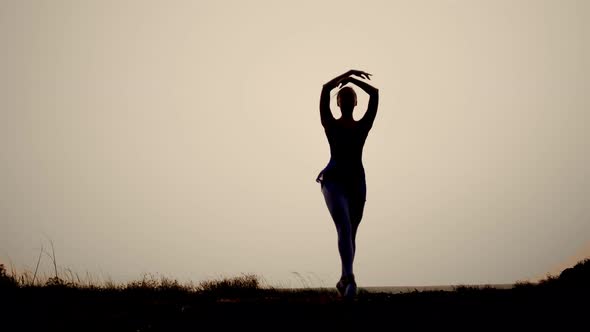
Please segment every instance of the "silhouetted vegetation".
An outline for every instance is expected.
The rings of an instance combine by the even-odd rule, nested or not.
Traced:
[[[553,283],[557,287],[563,287],[573,289],[584,289],[588,290],[590,286],[590,259],[586,259],[579,262],[574,267],[568,268],[561,272],[558,278],[549,280],[545,283],[549,284]]]
[[[0,264],[0,289],[11,288],[17,287],[19,286],[18,282],[14,276],[8,274],[3,264]]]
[[[524,282],[516,282],[513,289],[520,290],[548,290],[571,291],[586,293],[590,292],[590,257],[579,262],[574,266],[570,268],[567,268],[558,275],[547,275],[545,279],[540,280],[538,283]]]
[[[457,286],[451,291],[417,291],[397,294],[369,292],[361,288],[354,301],[344,301],[333,288],[311,289],[279,289],[265,285],[258,276],[246,274],[236,277],[205,281],[197,284],[181,283],[175,279],[145,275],[142,279],[120,284],[109,282],[94,285],[70,272],[58,273],[57,268],[53,275],[43,281],[36,277],[17,275],[14,271],[10,273],[0,264],[0,293],[5,317],[18,318],[21,330],[88,330],[163,331],[204,329],[211,324],[217,330],[253,327],[257,329],[280,330],[294,328],[321,328],[356,327],[360,329],[387,324],[418,329],[422,327],[447,327],[479,330],[512,327],[544,329],[554,325],[563,330],[568,324],[577,324],[586,314],[590,291],[590,259],[586,259],[556,276],[549,275],[538,283],[517,282],[512,289],[499,289],[488,287]]]

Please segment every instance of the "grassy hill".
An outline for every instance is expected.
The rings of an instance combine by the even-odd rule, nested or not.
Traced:
[[[196,285],[184,285],[169,279],[148,277],[124,284],[95,285],[66,281],[56,276],[47,280],[41,285],[21,276],[7,273],[4,267],[0,267],[0,309],[3,325],[17,323],[18,330],[61,331],[67,330],[86,331],[147,331],[256,329],[261,330],[319,329],[350,328],[357,330],[369,330],[382,326],[391,329],[449,328],[474,330],[501,329],[529,329],[542,330],[552,328],[563,330],[585,322],[590,302],[590,259],[586,259],[556,276],[550,276],[537,283],[518,283],[511,289],[457,287],[452,291],[426,291],[395,294],[367,292],[361,288],[357,298],[352,301],[343,301],[334,289],[306,289],[288,290],[262,286],[258,278],[252,275],[203,282]]]

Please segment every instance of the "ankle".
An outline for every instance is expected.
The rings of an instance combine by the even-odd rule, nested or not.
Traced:
[[[354,274],[350,274],[346,275],[342,275],[340,279],[343,283],[350,284],[348,283],[353,283],[355,282],[355,278]]]

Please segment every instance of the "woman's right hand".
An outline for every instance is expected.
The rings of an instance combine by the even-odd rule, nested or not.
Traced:
[[[349,71],[343,74],[338,78],[336,78],[336,86],[339,86],[340,88],[350,82],[350,80],[353,76],[357,76],[361,78],[370,80],[369,76],[373,75],[366,72],[358,70],[349,70]]]
[[[328,90],[330,90],[337,87],[342,82],[346,79],[350,78],[353,76],[357,76],[363,79],[367,79],[370,80],[370,76],[373,75],[366,72],[358,70],[349,70],[349,71],[342,74],[334,78],[325,84],[324,83],[324,88]]]
[[[370,80],[370,76],[373,75],[366,72],[358,70],[349,70],[347,74],[347,76],[357,76],[361,78]]]

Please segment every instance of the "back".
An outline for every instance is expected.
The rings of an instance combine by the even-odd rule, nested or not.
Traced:
[[[340,164],[354,167],[355,166],[362,166],[362,155],[363,149],[369,130],[366,126],[362,126],[359,122],[355,122],[351,125],[340,120],[335,120],[331,126],[326,126],[325,131],[330,147],[331,159]]]

